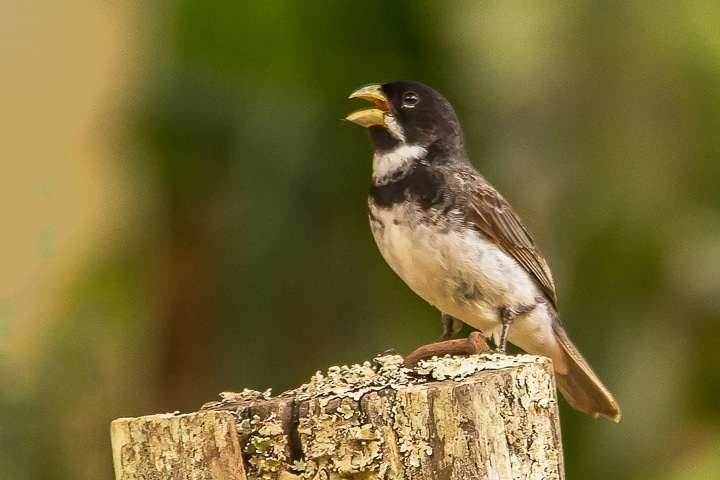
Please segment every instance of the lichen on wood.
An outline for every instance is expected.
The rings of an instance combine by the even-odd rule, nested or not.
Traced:
[[[214,479],[245,479],[243,462],[237,462],[241,455],[236,419],[227,412],[203,412],[181,415],[176,413],[155,415],[137,418],[123,418],[112,421],[111,434],[113,446],[113,458],[117,480],[184,478],[191,478],[195,480]]]
[[[542,357],[489,355],[435,358],[421,361],[415,371],[402,367],[402,357],[387,354],[360,365],[332,367],[325,373],[316,373],[307,384],[273,399],[260,398],[257,391],[223,395],[222,401],[205,405],[207,409],[228,409],[237,414],[240,426],[251,417],[260,425],[264,419],[276,423],[281,411],[294,410],[286,418],[284,434],[273,437],[276,444],[271,451],[282,452],[275,458],[259,457],[248,450],[249,440],[244,443],[248,478],[274,479],[279,477],[278,470],[266,467],[282,465],[297,478],[309,479],[322,478],[450,478],[562,478],[562,459],[555,390],[550,361]],[[264,405],[266,417],[257,417],[259,405]]]
[[[237,460],[244,468],[246,477],[238,478],[278,480],[323,479],[414,479],[523,478],[552,479],[563,478],[559,422],[551,362],[546,358],[524,355],[515,357],[496,355],[449,356],[420,361],[413,371],[402,366],[402,358],[396,355],[385,355],[359,365],[332,367],[323,373],[318,372],[304,385],[274,397],[270,393],[247,390],[239,393],[222,393],[220,401],[206,404],[198,415],[220,414],[233,415],[241,457]]]

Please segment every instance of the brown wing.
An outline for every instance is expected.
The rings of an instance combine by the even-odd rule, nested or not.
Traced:
[[[474,223],[479,229],[491,238],[507,253],[513,257],[530,273],[535,277],[543,290],[551,300],[556,307],[557,301],[555,286],[550,270],[545,260],[538,250],[533,240],[520,220],[506,200],[491,186],[483,179],[479,179],[468,200],[468,219]]]

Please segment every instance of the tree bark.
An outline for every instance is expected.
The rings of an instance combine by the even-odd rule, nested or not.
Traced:
[[[113,421],[111,433],[117,480],[164,478],[223,479],[356,479],[564,479],[558,410],[551,362],[547,358],[528,356],[475,355],[468,357],[449,357],[421,361],[414,372],[403,367],[400,356],[385,356],[351,367],[332,367],[326,374],[317,373],[307,384],[276,397],[253,391],[221,394],[222,401],[206,404],[200,412],[187,415],[168,414]]]

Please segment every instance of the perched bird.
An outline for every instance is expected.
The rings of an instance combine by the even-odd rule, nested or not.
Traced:
[[[346,119],[368,129],[374,153],[372,179],[369,195],[369,217],[373,235],[384,259],[412,290],[441,311],[444,328],[441,340],[453,338],[464,323],[493,338],[499,351],[504,354],[507,340],[529,353],[552,358],[558,387],[572,407],[595,417],[602,415],[617,422],[621,416],[618,404],[568,337],[558,314],[556,289],[548,266],[522,222],[507,202],[469,162],[459,121],[449,102],[432,88],[417,82],[395,81],[378,85],[368,85],[354,92],[349,96],[370,101],[375,107],[354,112]]]

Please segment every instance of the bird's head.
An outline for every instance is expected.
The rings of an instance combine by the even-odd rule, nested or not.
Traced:
[[[449,157],[464,158],[464,148],[462,130],[453,108],[445,98],[433,89],[421,83],[408,81],[394,81],[389,83],[368,85],[357,90],[351,94],[349,98],[359,98],[370,101],[375,108],[356,111],[346,117],[349,121],[368,128],[375,151],[379,153],[396,150],[400,146],[414,147],[434,152],[436,158]]]

